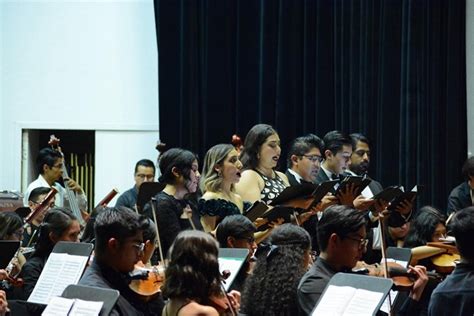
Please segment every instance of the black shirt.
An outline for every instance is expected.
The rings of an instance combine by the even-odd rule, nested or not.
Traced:
[[[117,200],[115,207],[124,206],[129,208],[134,209],[135,206],[137,202],[138,192],[137,188],[135,186],[121,194]]]

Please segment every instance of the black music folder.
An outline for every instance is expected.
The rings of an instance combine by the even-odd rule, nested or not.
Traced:
[[[393,199],[393,200],[387,208],[389,210],[396,210],[396,209],[400,204],[406,200],[410,201],[413,203],[421,190],[422,186],[416,185],[412,188],[412,190],[407,192],[403,192],[399,195]]]
[[[144,207],[151,199],[153,197],[160,192],[165,188],[166,184],[157,182],[145,182],[143,183],[142,183],[138,191],[137,202],[137,209],[140,214],[143,209]]]
[[[403,192],[398,186],[389,186],[382,191],[378,193],[371,198],[374,200],[382,200],[386,202],[390,202],[395,198],[400,195],[404,193]]]
[[[317,189],[317,185],[310,183],[305,183],[287,187],[270,203],[271,206],[284,205],[289,201],[293,200],[297,198],[303,198],[312,196],[312,193]]]
[[[20,246],[21,241],[0,240],[0,269],[4,269],[7,267],[9,263],[15,255]]]
[[[104,316],[109,315],[117,301],[120,295],[119,291],[115,290],[89,286],[79,285],[68,285],[60,297],[66,298],[73,299],[79,299],[87,301],[103,302],[103,304],[99,315]]]
[[[268,210],[268,206],[263,202],[259,201],[256,201],[250,208],[245,211],[243,215],[250,219],[253,223],[257,218],[261,218],[264,213]]]
[[[270,209],[269,209],[263,214],[260,217],[267,219],[268,223],[270,223],[277,220],[278,218],[282,218],[285,224],[291,222],[291,217],[294,213],[296,209],[292,207],[280,206],[276,206]],[[265,224],[258,227],[256,230],[261,231],[265,230],[269,228],[269,224]]]
[[[343,180],[340,183],[336,191],[335,196],[339,195],[342,191],[346,190],[351,184],[355,186],[355,188],[356,196],[360,195],[365,188],[370,184],[371,180],[365,175],[363,176],[345,176]]]
[[[344,315],[348,314],[353,315],[376,315],[393,285],[392,279],[381,278],[347,273],[337,273],[332,277],[321,296],[311,314],[314,315]]]

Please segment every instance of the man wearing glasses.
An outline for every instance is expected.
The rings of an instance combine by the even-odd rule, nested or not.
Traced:
[[[322,140],[317,136],[313,134],[308,135],[297,138],[291,143],[287,158],[287,166],[288,168],[286,172],[290,185],[295,185],[306,182],[314,183],[318,174],[322,160],[323,160],[322,156],[323,146]]]
[[[325,148],[324,153],[325,160],[321,165],[321,167],[315,181],[318,184],[330,180],[335,180],[340,179],[340,177],[348,167],[352,151],[352,144],[350,138],[343,132],[335,130],[327,133],[323,139]]]
[[[154,182],[155,178],[155,171],[156,171],[154,163],[150,160],[146,159],[142,159],[136,163],[135,168],[134,175],[135,185],[130,189],[124,192],[118,199],[116,203],[115,207],[123,206],[134,209],[136,205],[138,195],[138,191],[142,183],[147,182]]]
[[[145,244],[143,242],[143,233],[139,215],[134,212],[130,209],[123,207],[118,208],[106,208],[96,217],[94,228],[96,241],[95,242],[95,255],[93,263],[87,269],[78,284],[118,290],[120,292],[120,296],[111,314],[112,315],[142,315],[138,308],[134,306],[136,302],[132,293],[128,286],[128,276],[129,272],[133,271],[136,263],[142,258]]]

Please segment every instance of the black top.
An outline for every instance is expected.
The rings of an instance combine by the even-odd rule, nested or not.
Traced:
[[[429,303],[428,315],[474,315],[474,265],[462,263],[457,265],[454,271],[434,290]]]
[[[177,235],[183,230],[192,229],[192,227],[188,219],[181,218],[184,209],[189,203],[185,200],[179,200],[168,194],[162,191],[155,196],[156,200],[156,210],[157,224],[159,231],[163,254],[166,255]],[[153,220],[154,220],[152,212],[151,204],[147,203],[143,212]],[[197,228],[201,227],[197,214],[193,214],[193,222]]]
[[[255,171],[261,176],[264,182],[264,187],[261,192],[260,195],[260,200],[266,203],[266,204],[270,204],[274,198],[275,199],[286,187],[286,185],[284,182],[276,172],[275,171],[275,176],[274,178],[270,178],[268,177],[256,170],[253,171]]]
[[[24,284],[22,290],[20,295],[19,293],[20,299],[27,300],[34,288],[40,276],[48,258],[49,257],[44,257],[34,256],[27,261],[22,268],[21,272],[19,277],[23,278]]]
[[[138,191],[136,187],[135,186],[130,189],[126,191],[118,197],[117,201],[115,205],[116,207],[123,206],[133,209],[134,209],[135,206],[137,202]]]
[[[220,199],[210,199],[208,200],[200,199],[198,203],[198,211],[201,216],[218,216],[221,220],[225,217],[231,215],[240,215],[241,213],[237,205],[230,201],[218,198]],[[250,207],[251,203],[244,201],[243,204],[243,209],[244,211]]]
[[[452,190],[448,198],[448,202],[447,211],[448,215],[453,212],[460,210],[473,205],[470,193],[470,187],[468,182],[463,182]]]
[[[329,281],[335,273],[325,260],[319,257],[318,257],[306,274],[302,278],[298,287],[298,303],[301,316],[302,315],[310,315]]]
[[[39,226],[32,224],[28,224],[28,225],[24,231],[23,235],[22,246],[23,247],[34,247],[38,238],[38,236],[39,230],[38,232]]]

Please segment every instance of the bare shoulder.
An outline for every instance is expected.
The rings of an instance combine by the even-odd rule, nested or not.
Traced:
[[[215,192],[212,192],[208,191],[204,193],[201,198],[205,200],[209,200],[216,199],[220,198],[220,197],[219,193]]]
[[[218,316],[219,314],[216,309],[212,307],[199,304],[195,302],[191,302],[185,306],[179,311],[178,315],[181,316],[187,315],[192,316]]]

